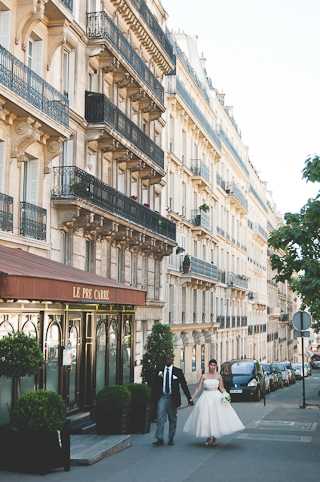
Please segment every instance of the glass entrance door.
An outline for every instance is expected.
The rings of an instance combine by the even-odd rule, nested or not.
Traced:
[[[69,319],[69,335],[67,345],[67,349],[71,350],[71,364],[69,368],[68,387],[68,408],[70,409],[79,408],[80,390],[80,344],[81,342],[80,337],[80,333],[81,319]]]

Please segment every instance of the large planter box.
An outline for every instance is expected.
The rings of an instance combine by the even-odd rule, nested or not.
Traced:
[[[17,431],[6,428],[0,429],[0,469],[19,472],[23,472],[45,474],[56,468],[62,468],[67,472],[70,468],[70,434],[66,431],[60,432],[60,438],[58,432],[43,432]]]
[[[146,405],[137,405],[132,407],[130,418],[130,423],[129,425],[130,429],[130,433],[150,433],[151,417],[151,408],[149,404]]]
[[[110,412],[100,409],[97,406],[95,411],[96,421],[96,430],[98,434],[125,434],[129,433],[129,413],[128,409],[124,409],[120,411],[115,410]]]

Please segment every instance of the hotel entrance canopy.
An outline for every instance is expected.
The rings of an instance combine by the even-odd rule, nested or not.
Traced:
[[[116,283],[106,278],[68,266],[63,264],[25,251],[21,249],[15,249],[0,245],[0,300],[23,300],[50,301],[68,303],[94,303],[132,305],[145,305],[146,292]]]

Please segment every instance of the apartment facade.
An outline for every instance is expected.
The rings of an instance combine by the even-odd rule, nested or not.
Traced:
[[[212,356],[220,363],[231,359],[255,358],[266,361],[293,357],[294,345],[290,323],[294,298],[288,287],[273,283],[268,263],[267,239],[271,228],[277,227],[275,206],[270,203],[266,185],[261,179],[250,159],[239,129],[233,116],[232,108],[225,103],[225,95],[214,88],[205,68],[205,61],[198,53],[196,40],[183,33],[172,34],[172,41],[176,55],[176,72],[166,78],[166,95],[167,99],[165,144],[167,181],[166,186],[166,200],[167,216],[177,224],[177,248],[168,259],[166,293],[167,303],[163,319],[170,324],[176,336],[176,361],[184,370],[189,381],[196,382]],[[287,322],[276,320],[277,328],[271,328],[270,304],[281,304]],[[270,340],[277,336],[269,333],[278,333],[276,347],[272,352]],[[269,288],[273,284],[277,291],[273,295]]]
[[[19,329],[37,336],[45,354],[46,363],[40,378],[25,380],[25,388],[35,386],[54,389],[63,395],[68,411],[83,409],[93,404],[94,394],[107,383],[122,383],[139,378],[145,330],[162,317],[163,259],[171,253],[176,243],[176,225],[163,216],[162,190],[165,168],[162,144],[165,106],[162,79],[174,69],[173,49],[163,30],[166,14],[158,1],[130,0],[85,1],[79,0],[0,0],[0,232],[1,264],[5,267],[6,284],[1,285],[0,322],[1,336]],[[6,408],[11,396],[10,382],[1,380],[0,412],[3,420],[8,416]],[[12,248],[21,248],[23,253],[16,257]],[[66,350],[73,360],[68,365]],[[16,266],[19,258],[22,266]]]

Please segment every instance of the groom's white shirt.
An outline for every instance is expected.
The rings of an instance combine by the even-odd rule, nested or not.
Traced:
[[[172,373],[173,365],[168,366],[170,367],[166,366],[165,367],[163,375],[163,394],[166,394],[165,388],[165,384],[167,372],[168,369],[169,371],[169,389],[170,389],[169,393],[171,394],[171,387]]]

